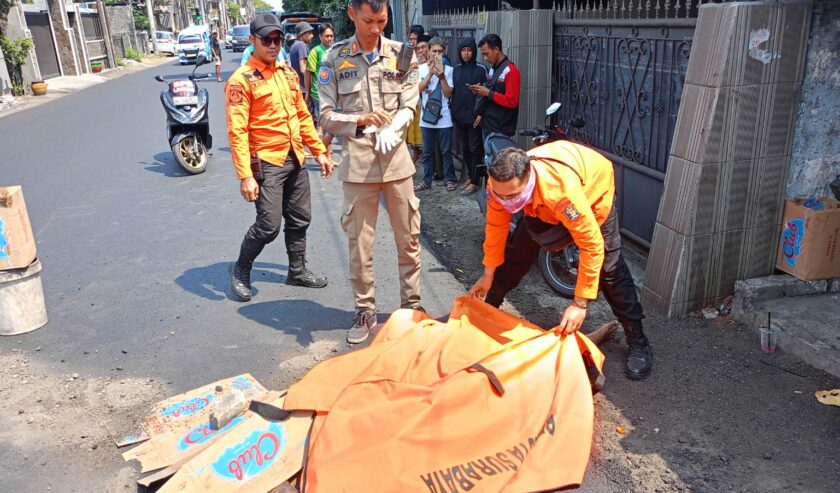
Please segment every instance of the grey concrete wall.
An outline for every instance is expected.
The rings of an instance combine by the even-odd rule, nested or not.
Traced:
[[[3,56],[2,50],[0,50],[0,96],[7,94],[11,92],[11,82]]]
[[[24,9],[21,8],[21,3],[10,10],[7,27],[8,32],[7,35],[12,38],[28,37],[28,31],[24,15]],[[27,62],[23,65],[22,70],[24,85],[27,91],[29,91],[29,85],[34,81],[41,80],[41,74],[36,57],[34,47],[30,52]],[[23,5],[28,10],[34,10],[35,6],[31,5]],[[46,9],[46,4],[44,0],[42,9]]]
[[[705,4],[700,10],[660,205],[641,298],[646,308],[676,316],[716,303],[734,291],[734,281],[770,275],[774,268],[788,166],[790,160],[796,111],[803,76],[812,10],[811,0],[770,1]]]
[[[105,6],[112,37],[124,34],[129,34],[133,35],[135,31],[131,6]]]
[[[787,197],[814,196],[832,196],[828,185],[840,172],[840,1],[824,1],[815,3],[801,96],[798,111],[786,193]]]

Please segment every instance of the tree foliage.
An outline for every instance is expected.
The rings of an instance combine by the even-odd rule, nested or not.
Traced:
[[[13,92],[17,95],[23,95],[23,80],[21,67],[26,63],[27,57],[30,51],[34,46],[32,39],[24,37],[25,38],[10,39],[3,34],[0,38],[0,50],[2,50],[7,68],[13,87]]]
[[[241,18],[241,8],[239,4],[230,1],[227,5],[228,14],[231,20],[232,20],[232,24],[242,24],[243,22]]]
[[[269,11],[273,10],[273,7],[263,0],[255,0],[254,3],[254,7],[256,11],[263,11],[267,10]]]
[[[335,30],[336,40],[349,38],[353,33],[355,29],[347,15],[347,7],[349,4],[349,0],[284,0],[284,8],[286,12],[302,12],[304,11],[317,13],[331,18]]]

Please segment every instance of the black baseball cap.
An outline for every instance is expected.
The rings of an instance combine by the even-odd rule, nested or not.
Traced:
[[[282,34],[282,28],[280,20],[275,15],[268,13],[257,14],[250,24],[250,34],[261,37],[265,37],[274,31],[280,31]]]

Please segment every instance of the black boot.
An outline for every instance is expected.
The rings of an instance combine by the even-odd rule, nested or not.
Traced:
[[[644,333],[641,322],[633,322],[624,327],[625,336],[626,336],[629,349],[625,366],[625,374],[629,379],[636,380],[641,380],[646,378],[650,373],[652,369],[653,357],[653,352],[648,340]]]
[[[241,267],[237,261],[232,263],[229,270],[230,274],[231,290],[236,297],[242,301],[248,301],[252,298],[252,293],[250,280],[251,264],[246,267]]]
[[[289,252],[289,268],[286,283],[290,285],[314,288],[324,288],[328,283],[327,277],[319,277],[306,268],[305,252]]]

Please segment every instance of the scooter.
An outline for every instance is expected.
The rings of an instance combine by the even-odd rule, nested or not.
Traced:
[[[539,252],[538,262],[542,275],[551,288],[564,297],[573,299],[577,280],[579,255],[579,248],[572,243],[558,249],[545,247]],[[549,120],[561,107],[561,103],[555,102],[547,108],[545,113],[546,119],[544,124],[530,128],[517,130],[518,135],[531,137],[535,147],[559,140],[567,140],[565,130],[558,124],[550,125]],[[489,166],[498,151],[490,142],[490,138],[495,134],[490,134],[485,142],[485,166]],[[510,226],[511,234],[522,219],[523,213],[519,212],[513,215]],[[578,118],[574,118],[569,122],[572,127],[579,128],[584,126],[585,122]],[[486,191],[479,200],[479,205],[483,213],[486,213]]]
[[[167,136],[170,147],[177,163],[190,174],[198,174],[205,171],[208,159],[207,149],[212,147],[212,137],[209,131],[209,116],[208,109],[209,95],[207,89],[198,87],[198,80],[211,78],[212,74],[195,76],[195,69],[208,62],[203,55],[199,55],[196,60],[195,67],[187,79],[176,79],[168,81],[159,75],[154,76],[155,80],[168,84],[168,90],[161,92],[160,96],[167,118]]]

